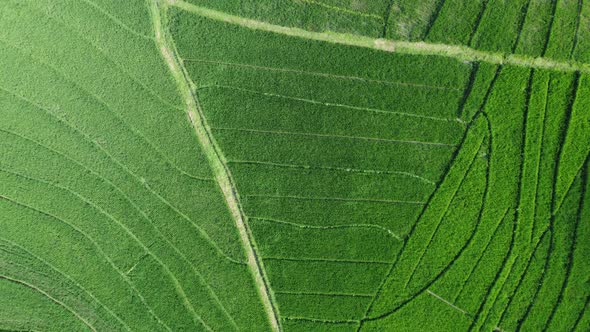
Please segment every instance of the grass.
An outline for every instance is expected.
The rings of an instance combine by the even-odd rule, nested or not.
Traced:
[[[0,5],[0,325],[0,330],[95,331],[416,331],[427,330],[452,331],[586,331],[589,323],[588,250],[590,130],[589,126],[588,3],[576,1],[383,1],[345,0],[217,1],[7,0]]]

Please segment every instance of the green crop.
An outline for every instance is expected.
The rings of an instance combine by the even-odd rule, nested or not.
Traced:
[[[211,0],[5,0],[0,3],[0,330],[15,331],[586,331],[590,330],[589,240],[590,233],[590,3],[584,1],[330,0],[215,1]]]

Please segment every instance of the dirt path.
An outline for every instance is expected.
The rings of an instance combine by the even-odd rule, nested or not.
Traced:
[[[198,100],[191,87],[192,82],[176,53],[174,45],[167,35],[163,20],[166,14],[166,7],[170,5],[180,5],[178,1],[170,1],[166,3],[161,0],[150,0],[150,6],[156,41],[161,53],[178,85],[185,103],[187,114],[191,124],[195,131],[202,148],[207,157],[216,179],[237,227],[247,258],[247,264],[253,276],[270,323],[273,331],[280,331],[279,315],[270,293],[270,289],[266,280],[265,273],[259,258],[256,253],[254,241],[239,201],[239,197],[235,189],[232,176],[223,154],[217,145],[200,107]]]
[[[237,16],[195,5],[179,0],[172,0],[170,5],[210,19],[221,21],[246,27],[252,29],[260,30],[313,40],[322,41],[346,45],[376,49],[388,52],[408,54],[436,55],[449,57],[464,61],[481,61],[501,65],[503,64],[569,72],[578,71],[590,74],[590,64],[573,61],[559,61],[541,57],[535,58],[527,56],[514,54],[506,54],[477,50],[465,46],[429,43],[423,42],[394,41],[382,39],[376,39],[358,35],[329,32],[314,32],[296,28],[281,26]]]

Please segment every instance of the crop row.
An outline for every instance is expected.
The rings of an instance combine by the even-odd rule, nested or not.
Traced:
[[[466,139],[453,162],[450,170],[424,211],[415,229],[410,232],[407,244],[394,266],[391,275],[369,313],[369,317],[383,317],[383,322],[393,323],[417,310],[415,302],[436,302],[437,311],[444,312],[450,308],[462,317],[459,321],[467,322],[467,326],[480,321],[482,316],[482,305],[494,301],[495,296],[490,294],[489,287],[496,282],[494,277],[503,266],[511,263],[508,255],[511,247],[516,200],[519,195],[518,184],[520,160],[508,161],[520,155],[523,119],[527,107],[529,86],[527,82],[530,72],[521,68],[504,67],[495,73],[489,87],[483,87],[486,91],[481,108],[483,112],[477,112]],[[424,297],[431,290],[440,297]],[[475,157],[482,159],[469,167]],[[461,223],[451,223],[456,217]],[[375,323],[366,321],[368,327]],[[462,194],[470,199],[461,199]],[[404,293],[398,289],[407,289]]]
[[[388,140],[411,141],[422,141],[426,143],[456,144],[463,130],[462,124],[455,122],[451,122],[391,112],[386,110],[379,112],[335,105],[330,105],[268,95],[264,95],[264,90],[256,92],[219,87],[199,90],[199,96],[202,104],[206,105],[209,125],[213,127],[237,128],[274,131],[370,138]],[[357,89],[343,90],[358,96],[363,93]],[[441,130],[424,131],[423,128],[440,127]],[[302,88],[316,84],[301,84]],[[405,89],[406,94],[410,94],[411,89]],[[218,94],[223,94],[224,98],[219,98]],[[401,104],[404,102],[398,99],[397,103]],[[414,99],[411,103],[418,103]],[[405,111],[404,107],[398,110]]]
[[[232,163],[233,174],[237,181],[242,184],[239,189],[242,196],[260,195],[273,196],[298,197],[312,199],[324,198],[329,202],[331,197],[335,200],[342,200],[376,202],[397,202],[402,206],[404,201],[408,204],[421,205],[421,202],[425,202],[429,193],[433,189],[433,185],[422,180],[403,174],[384,174],[360,173],[317,169],[293,168],[284,168],[267,165]]]
[[[334,201],[293,199],[289,197],[257,196],[246,196],[241,199],[248,216],[264,219],[270,219],[302,225],[323,226],[323,227],[349,225],[375,225],[383,227],[400,237],[407,233],[411,225],[408,225],[407,220],[415,220],[422,207],[421,205],[401,204],[377,204],[369,202]]]
[[[490,175],[505,185],[497,188],[492,181],[489,196],[495,198],[487,203],[486,210],[493,213],[483,213],[484,218],[498,218],[500,206],[504,206],[510,218],[502,222],[494,232],[493,239],[485,245],[487,251],[480,257],[466,282],[458,271],[462,270],[460,258],[444,278],[434,284],[433,289],[470,313],[473,327],[486,329],[498,326],[503,329],[539,329],[556,324],[572,328],[576,321],[575,315],[583,311],[587,290],[579,287],[575,290],[568,289],[569,282],[577,283],[570,276],[572,270],[581,271],[583,265],[572,265],[578,259],[574,253],[574,242],[578,235],[578,225],[583,208],[584,194],[582,188],[584,160],[588,156],[583,147],[566,157],[561,151],[565,137],[575,137],[579,140],[585,140],[578,130],[572,130],[570,125],[583,123],[582,117],[574,121],[570,115],[578,104],[584,104],[576,92],[584,82],[575,75],[534,71],[529,73],[503,68],[500,73],[485,109],[489,115],[495,144],[492,146]],[[524,112],[524,118],[507,121],[505,110],[515,108],[504,104],[510,94],[505,88],[517,89],[516,81],[522,83],[525,100],[519,102]],[[578,296],[567,321],[554,318],[556,312],[564,313],[563,299],[566,291],[570,294],[575,291]],[[568,191],[562,207],[557,205],[560,195],[558,182],[567,183],[573,175],[573,184],[564,187]],[[500,181],[497,177],[520,173],[521,181],[509,180]],[[515,144],[521,135],[520,145],[498,142],[510,136]],[[519,182],[520,190],[511,189],[505,184]],[[522,129],[510,129],[505,125],[514,126],[520,122],[524,125]],[[501,159],[515,161],[493,162],[499,153],[504,155]],[[508,172],[506,168],[509,164],[522,167]],[[507,226],[516,218],[512,233]],[[500,174],[494,164],[504,168]],[[494,243],[506,243],[494,249]],[[495,225],[483,219],[482,224]],[[393,319],[403,314],[401,310]],[[456,288],[462,289],[457,296]],[[511,216],[516,203],[518,207]],[[527,75],[529,81],[524,86]],[[455,275],[462,279],[454,280]],[[566,176],[574,170],[575,174]],[[500,261],[503,268],[498,269]],[[489,271],[480,271],[483,267]]]
[[[409,118],[418,119],[422,118],[437,119],[441,121],[454,119],[458,102],[462,94],[462,89],[455,89],[448,91],[437,88],[406,86],[392,86],[380,83],[348,81],[313,77],[305,77],[299,74],[289,73],[283,73],[255,72],[251,69],[239,68],[221,68],[214,70],[212,65],[189,62],[187,67],[191,73],[200,73],[201,90],[206,90],[218,88],[229,91],[234,90],[248,92],[252,95],[268,95],[285,100],[311,104],[337,107],[342,110],[364,110],[367,115],[379,113],[405,115]],[[308,89],[311,85],[315,89]]]
[[[436,56],[418,56],[389,53],[371,49],[345,46],[272,33],[260,30],[254,30],[209,19],[176,9],[171,9],[176,19],[172,26],[175,43],[179,49],[180,56],[184,59],[193,59],[264,67],[279,68],[344,76],[352,76],[376,80],[421,84],[460,89],[464,87],[470,66],[455,60]],[[192,31],[201,31],[201,34],[193,35]],[[423,71],[424,66],[428,66],[431,70]]]
[[[575,59],[582,62],[589,62],[590,33],[588,28],[590,5],[581,1],[529,1],[525,0],[513,1],[482,0],[466,2],[455,0],[406,2],[394,8],[388,24],[388,37],[393,39],[412,40],[424,40],[436,43],[467,45],[474,48],[496,52],[515,53],[537,57],[543,56],[560,60],[568,60]]]
[[[326,30],[376,36],[381,32],[383,24],[383,15],[388,1],[384,0],[373,1],[365,0],[358,1],[351,5],[349,1],[331,0],[283,0],[264,3],[254,0],[232,0],[220,2],[213,0],[200,1],[194,0],[189,0],[190,3],[248,18],[261,20],[284,26],[297,27],[315,31],[322,31]]]
[[[396,261],[370,313],[370,317],[375,317],[399,308],[404,305],[418,293],[422,292],[425,285],[430,283],[437,278],[439,271],[452,262],[453,258],[467,240],[464,236],[469,236],[478,223],[478,216],[482,200],[467,200],[467,197],[482,196],[487,186],[486,171],[489,150],[487,146],[490,142],[484,142],[487,125],[484,118],[480,117],[474,126],[470,129],[464,142],[459,152],[443,182],[425,208],[416,225],[410,232],[408,240],[404,245],[402,253]],[[462,231],[457,230],[459,220],[461,220]],[[472,204],[469,209],[462,207],[468,203]]]

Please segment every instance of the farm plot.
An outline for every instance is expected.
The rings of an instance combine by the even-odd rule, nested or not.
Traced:
[[[588,272],[590,127],[590,77],[584,64],[568,67],[569,61],[586,57],[588,3],[570,1],[383,1],[343,0],[221,1],[5,0],[0,9],[0,330],[95,331],[492,331],[586,331],[590,325]],[[425,44],[411,42],[406,50],[358,35],[466,45],[483,50],[484,57],[465,58],[442,49],[430,55],[416,54]],[[533,62],[504,61],[499,52],[558,59],[557,68]],[[332,33],[315,34],[301,29],[349,33],[334,42]]]
[[[392,94],[395,100],[364,99],[379,87],[377,83],[355,72],[353,78],[341,68],[358,68],[332,56],[326,64],[306,60],[316,54],[316,44],[329,49],[338,47],[255,31],[235,30],[229,35],[222,34],[231,27],[179,12],[173,29],[176,45],[195,87],[205,118],[231,169],[264,264],[286,329],[335,328],[346,330],[391,328],[412,330],[428,328],[449,330],[535,327],[539,329],[555,325],[577,327],[585,310],[588,289],[578,288],[580,296],[569,321],[554,321],[555,312],[564,312],[562,300],[570,279],[579,219],[586,201],[584,173],[590,143],[581,128],[587,126],[587,112],[581,111],[585,97],[578,98],[577,88],[585,89],[585,75],[477,63],[465,66],[460,77],[444,76],[464,92],[453,95],[452,83],[424,84],[437,80],[399,70],[394,74],[405,80]],[[411,109],[420,121],[456,120],[453,124],[467,124],[455,137],[456,154],[425,159],[432,152],[399,146],[390,152],[370,140],[397,144],[402,136],[410,142],[442,147],[451,143],[446,134],[431,132],[416,139],[413,125],[397,121],[384,131],[387,121],[372,125],[365,114],[358,120],[358,112],[366,110]],[[399,220],[397,212],[414,221],[400,227],[371,216],[382,208],[362,209],[362,216],[348,215],[350,225],[342,224],[340,213],[331,211],[333,202],[339,211],[344,204],[406,204],[425,202],[410,215],[401,207],[391,214],[390,221]],[[346,281],[358,280],[344,264],[390,264],[373,273],[384,282],[352,289]],[[403,239],[398,246],[380,247],[379,235],[364,236],[353,228],[367,220],[379,220],[369,226],[384,227]],[[401,180],[371,179],[367,171],[406,172],[436,183],[436,192],[425,190],[420,199],[421,184]],[[318,264],[334,265],[342,270],[317,279]],[[213,39],[189,39],[189,30],[212,31]],[[423,88],[439,90],[422,100],[418,91],[410,101],[402,96]],[[433,160],[445,160],[452,165],[436,173]],[[429,161],[429,170],[424,174],[413,156]],[[334,175],[341,171],[366,173],[361,176]],[[347,60],[362,58],[351,54],[360,50],[346,49]],[[405,161],[395,161],[396,151],[403,151]],[[245,44],[256,45],[251,53],[242,51]],[[390,61],[405,61],[404,56],[392,55]],[[434,312],[439,320],[417,314]],[[380,76],[381,84],[391,84],[390,78]],[[356,112],[342,113],[337,108],[351,108]],[[401,136],[375,137],[383,132]],[[362,85],[344,82],[363,79]],[[449,100],[455,100],[454,107],[447,107]],[[386,155],[390,163],[376,157]],[[350,141],[342,148],[338,141]],[[292,279],[285,290],[285,279]],[[436,72],[438,63],[430,64]]]
[[[11,330],[152,330],[187,330],[260,327],[268,324],[235,227],[209,166],[187,121],[175,83],[168,71],[154,40],[149,10],[145,2],[129,2],[129,7],[106,1],[3,1],[1,5],[0,110],[0,207],[1,267],[0,328]],[[247,313],[241,309],[249,304],[254,306]]]
[[[589,139],[573,128],[588,121],[579,119],[579,108],[586,98],[581,92],[585,87],[584,76],[533,71],[505,67],[500,70],[481,113],[476,114],[475,119],[488,122],[488,130],[478,136],[479,145],[470,142],[469,134],[449,172],[417,223],[373,305],[363,326],[369,329],[386,325],[401,330],[432,329],[455,330],[471,329],[484,330],[496,329],[509,330],[585,330],[581,322],[587,310],[588,288],[574,280],[588,267],[581,260],[578,244],[587,224],[584,214],[590,201],[586,193]],[[469,182],[478,164],[477,157],[487,159],[487,170],[479,172],[479,181]],[[577,137],[578,149],[567,157],[564,149],[572,137]],[[466,191],[470,193],[469,205],[454,202]],[[474,203],[483,187],[485,199],[478,205]],[[476,151],[481,144],[488,147],[484,155]],[[521,163],[506,161],[520,155]],[[476,159],[462,158],[463,153],[469,153]],[[472,130],[485,126],[476,122]],[[461,173],[459,185],[454,176]],[[454,214],[461,217],[453,223]],[[476,217],[466,215],[472,210]],[[563,302],[567,295],[572,301]],[[432,321],[433,314],[440,319]],[[462,232],[465,227],[472,230]]]
[[[354,327],[361,318],[417,216],[436,187],[463,136],[466,127],[457,116],[472,66],[443,58],[398,56],[384,57],[382,53],[330,45],[244,29],[238,29],[184,12],[174,12],[173,36],[181,58],[194,82],[200,105],[216,142],[224,153],[269,278],[283,323],[294,328]],[[426,61],[434,62],[432,72],[415,71]],[[195,38],[187,32],[196,30],[211,32]],[[320,54],[328,52],[334,55],[319,62]],[[357,72],[362,60],[364,64],[362,72]]]

